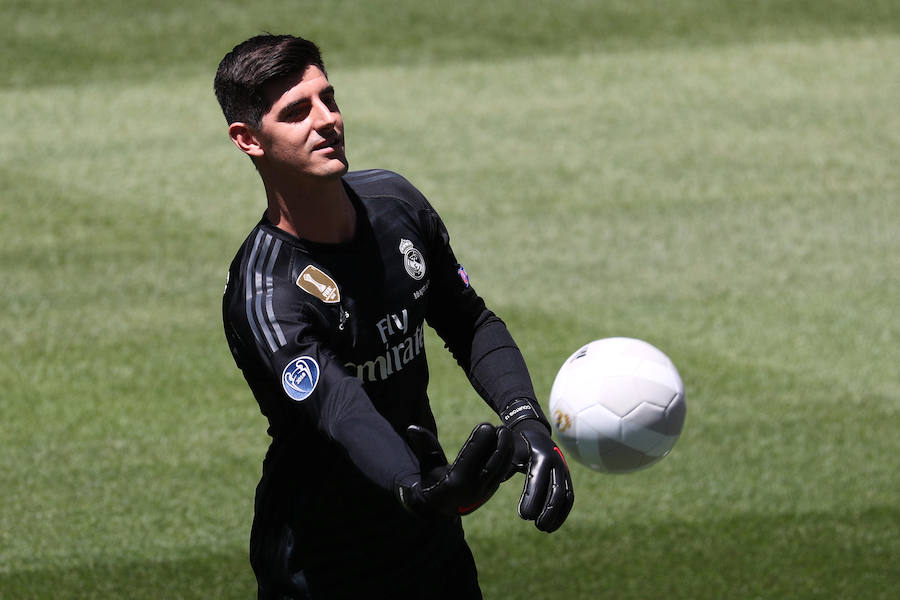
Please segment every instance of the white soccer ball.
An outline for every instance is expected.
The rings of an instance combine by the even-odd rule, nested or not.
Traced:
[[[572,457],[593,469],[609,473],[626,473],[645,468],[657,462],[669,453],[681,434],[686,414],[686,404],[683,382],[674,364],[663,352],[645,341],[629,338],[617,337],[597,340],[586,345],[570,356],[561,367],[552,386],[549,402],[552,423],[558,440]]]

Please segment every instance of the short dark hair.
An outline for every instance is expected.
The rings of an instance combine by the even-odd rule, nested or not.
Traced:
[[[265,34],[253,37],[235,46],[220,62],[214,81],[214,91],[228,123],[243,122],[259,128],[262,117],[271,107],[272,100],[265,97],[261,88],[268,82],[296,74],[302,74],[309,66],[316,66],[327,75],[319,48],[311,41],[290,35],[279,35]]]

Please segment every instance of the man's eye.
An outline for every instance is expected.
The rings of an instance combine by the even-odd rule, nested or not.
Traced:
[[[294,109],[288,112],[285,116],[287,120],[301,120],[306,117],[309,111],[308,108],[297,108],[299,109]]]

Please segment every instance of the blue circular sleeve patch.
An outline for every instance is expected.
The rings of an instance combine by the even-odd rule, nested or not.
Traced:
[[[319,376],[319,367],[316,361],[312,357],[306,356],[300,356],[289,362],[283,371],[282,376],[282,386],[286,394],[295,401],[300,401],[304,400],[310,396],[314,390],[317,384]]]

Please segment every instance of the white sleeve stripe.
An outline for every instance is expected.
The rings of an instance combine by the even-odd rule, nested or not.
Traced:
[[[273,273],[274,267],[278,253],[283,242],[276,239],[271,252],[266,268],[265,280],[266,288],[266,308],[269,322],[281,348],[286,344],[286,339],[282,329],[275,316],[273,305],[274,288],[273,281]]]
[[[247,262],[247,270],[245,274],[245,297],[246,303],[245,307],[248,321],[255,337],[260,344],[262,341],[262,336],[258,326],[254,318],[253,303],[254,290],[253,281],[253,277],[254,265],[259,251],[260,238],[264,235],[262,231],[259,231],[254,241],[254,245]]]
[[[281,241],[277,240],[272,244],[274,237],[259,230],[255,239],[247,265],[245,276],[245,294],[247,318],[258,343],[265,343],[271,352],[275,352],[287,342],[280,326],[276,321],[272,304],[273,290],[273,280],[272,273]],[[265,313],[263,309],[265,299]]]
[[[275,352],[277,349],[273,335],[269,327],[267,327],[266,316],[263,312],[264,282],[262,268],[261,268],[271,244],[272,240],[270,236],[266,235],[262,243],[262,247],[257,257],[254,267],[254,306],[255,314],[259,327],[264,335],[271,351]]]

